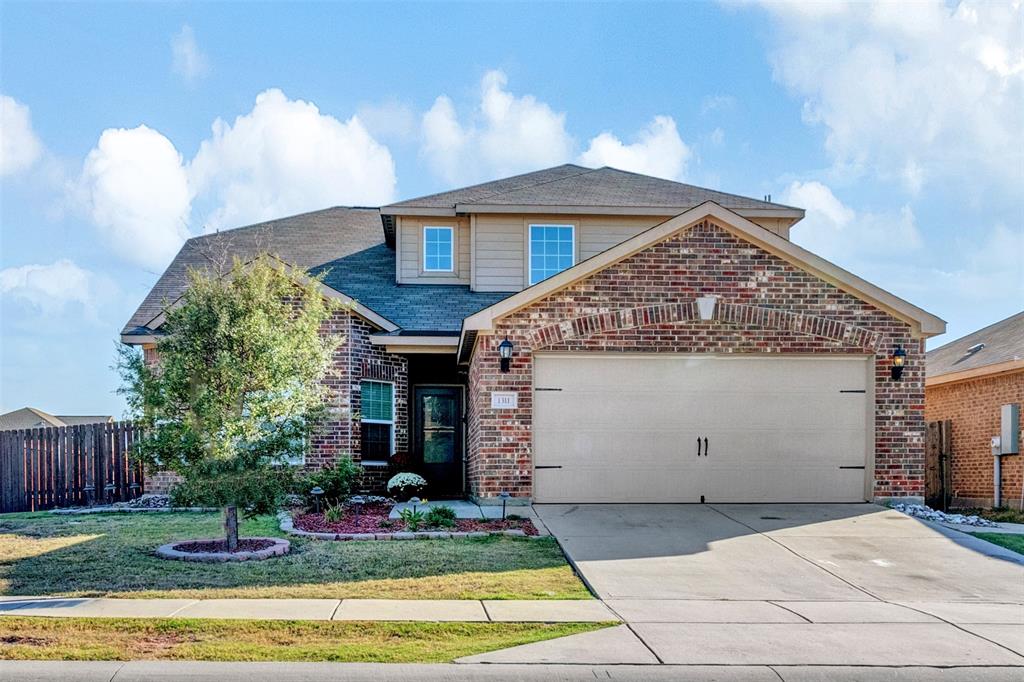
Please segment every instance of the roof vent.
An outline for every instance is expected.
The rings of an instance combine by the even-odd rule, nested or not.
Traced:
[[[966,352],[967,355],[973,355],[987,346],[983,343],[978,343],[968,348]]]

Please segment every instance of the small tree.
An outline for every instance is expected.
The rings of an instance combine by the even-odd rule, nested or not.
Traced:
[[[131,414],[143,427],[143,437],[138,441],[136,455],[149,467],[174,471],[182,477],[178,492],[198,504],[224,508],[227,550],[238,549],[238,508],[248,515],[274,512],[291,476],[287,461],[303,454],[311,429],[324,417],[329,393],[322,381],[328,372],[333,354],[343,339],[320,333],[333,308],[318,290],[315,280],[298,282],[272,257],[264,256],[244,265],[237,260],[230,272],[222,275],[190,271],[188,289],[179,302],[166,311],[165,336],[157,343],[158,363],[149,367],[137,350],[123,346],[117,363]]]

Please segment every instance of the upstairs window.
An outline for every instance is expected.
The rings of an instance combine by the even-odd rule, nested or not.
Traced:
[[[362,381],[360,386],[361,404],[361,449],[362,459],[366,461],[386,461],[393,453],[394,423],[394,387],[391,383],[375,381]]]
[[[544,225],[529,225],[529,284],[533,285],[575,265],[575,230],[573,225]]]
[[[454,239],[452,227],[445,227],[425,226],[423,242],[424,246],[423,266],[424,272],[452,272],[454,260]]]

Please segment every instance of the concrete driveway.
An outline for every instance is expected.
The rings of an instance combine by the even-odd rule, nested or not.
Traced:
[[[875,505],[535,505],[536,512],[560,543],[591,589],[627,623],[619,628],[483,655],[478,661],[584,663],[588,650],[603,663],[670,663],[692,665],[1024,666],[1024,557],[956,531],[940,528]]]

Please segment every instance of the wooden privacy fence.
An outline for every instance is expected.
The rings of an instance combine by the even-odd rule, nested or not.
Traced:
[[[102,504],[133,499],[143,493],[143,472],[141,464],[131,460],[130,453],[138,432],[132,422],[105,423],[6,431],[0,431],[0,513],[38,510],[59,507]]]
[[[926,504],[934,509],[947,510],[949,501],[952,447],[952,422],[948,420],[928,422],[927,427],[926,439],[925,500]]]

